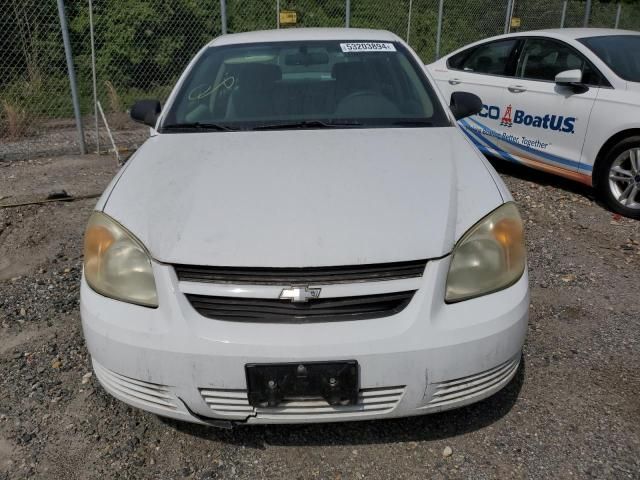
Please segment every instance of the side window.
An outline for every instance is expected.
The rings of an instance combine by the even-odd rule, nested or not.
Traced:
[[[502,40],[477,46],[459,53],[453,56],[449,59],[448,66],[453,69],[463,70],[470,72],[495,75],[507,75],[509,58],[513,49],[516,44],[516,40],[511,39],[507,40]]]
[[[582,55],[563,43],[546,39],[527,39],[520,55],[516,73],[517,78],[546,81],[554,81],[557,74],[567,70],[581,70],[583,74],[583,83],[590,85],[600,85],[602,81],[601,75]]]

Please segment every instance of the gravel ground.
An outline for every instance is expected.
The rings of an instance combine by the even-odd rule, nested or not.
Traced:
[[[90,372],[90,362],[81,333],[78,304],[82,233],[95,199],[0,209],[0,479],[37,478],[91,479],[96,478],[302,478],[347,479],[380,478],[640,478],[640,301],[640,223],[612,215],[595,202],[589,189],[533,171],[497,165],[519,204],[526,223],[532,293],[530,326],[521,370],[508,387],[481,403],[455,411],[411,419],[343,424],[238,428],[230,431],[173,423],[130,408],[106,395]],[[112,158],[87,156],[0,163],[0,204],[42,197],[55,188],[80,196],[102,190],[116,170]]]
[[[25,160],[56,155],[76,154],[79,150],[78,137],[74,118],[49,120],[37,119],[32,120],[29,130],[19,138],[3,137],[0,128],[0,162],[14,160]],[[141,145],[148,136],[149,128],[136,123],[129,119],[127,115],[122,113],[111,113],[107,115],[113,138],[118,148],[122,152],[134,149]],[[87,151],[96,152],[96,135],[94,117],[87,115],[83,117],[84,135]],[[107,150],[112,151],[111,141],[101,119],[99,126],[99,139],[101,153]]]

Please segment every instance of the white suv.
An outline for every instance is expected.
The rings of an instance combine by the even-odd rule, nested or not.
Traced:
[[[463,48],[427,66],[445,96],[460,90],[476,93],[484,103],[483,110],[475,117],[461,120],[460,125],[477,147],[486,154],[560,175],[597,188],[602,198],[612,210],[633,218],[640,218],[640,32],[600,29],[560,29],[511,34],[486,39]]]
[[[222,36],[205,47],[187,68],[162,111],[157,101],[136,103],[130,114],[157,131],[131,158],[100,199],[86,231],[84,273],[81,286],[81,314],[84,333],[98,379],[109,393],[130,404],[161,415],[205,424],[323,422],[423,414],[461,406],[489,396],[507,384],[516,373],[527,328],[529,297],[522,221],[508,191],[492,167],[456,126],[455,120],[480,111],[482,105],[476,95],[457,93],[450,111],[424,71],[415,53],[393,33],[358,29],[290,29]]]

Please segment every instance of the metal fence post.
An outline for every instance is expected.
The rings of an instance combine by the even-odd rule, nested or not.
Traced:
[[[226,0],[220,0],[221,21],[221,25],[222,35],[227,34],[227,15],[226,4]]]
[[[280,29],[280,0],[276,0],[276,23],[277,29]]]
[[[412,0],[409,0],[408,14],[407,29],[406,42],[409,43],[411,25],[412,7]]]
[[[621,2],[618,2],[614,28],[617,29],[619,28],[619,25],[621,14],[622,5]]]
[[[560,28],[564,28],[566,18],[566,14],[568,5],[568,0],[564,0],[563,5],[562,11],[561,15]]]
[[[75,73],[71,48],[68,32],[64,2],[63,0],[57,0],[58,9],[67,65],[74,113],[77,129],[79,145],[81,154],[86,154],[86,148],[81,118]]]
[[[351,3],[350,0],[345,0],[345,26],[346,28],[350,28],[351,7]]]
[[[89,15],[90,35],[91,51],[92,73],[92,85],[93,91],[94,111],[95,123],[96,145],[96,153],[100,154],[100,143],[99,134],[98,115],[97,92],[95,46],[94,28],[93,19],[93,11],[92,0],[89,0]]]
[[[443,20],[443,12],[444,0],[439,0],[438,14],[436,40],[436,45],[435,60],[438,60],[440,58],[442,26]]]
[[[585,9],[585,13],[583,25],[585,28],[589,26],[590,15],[591,11],[591,7],[592,1],[590,0],[586,0]]]
[[[504,30],[504,34],[505,34],[509,33],[510,29],[511,20],[512,14],[512,8],[513,0],[508,0],[507,5],[505,20]]]

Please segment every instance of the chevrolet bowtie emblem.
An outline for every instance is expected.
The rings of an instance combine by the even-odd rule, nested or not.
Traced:
[[[320,296],[321,288],[297,287],[290,287],[282,290],[279,298],[283,300],[289,300],[292,302],[307,302],[312,299],[316,299]]]

